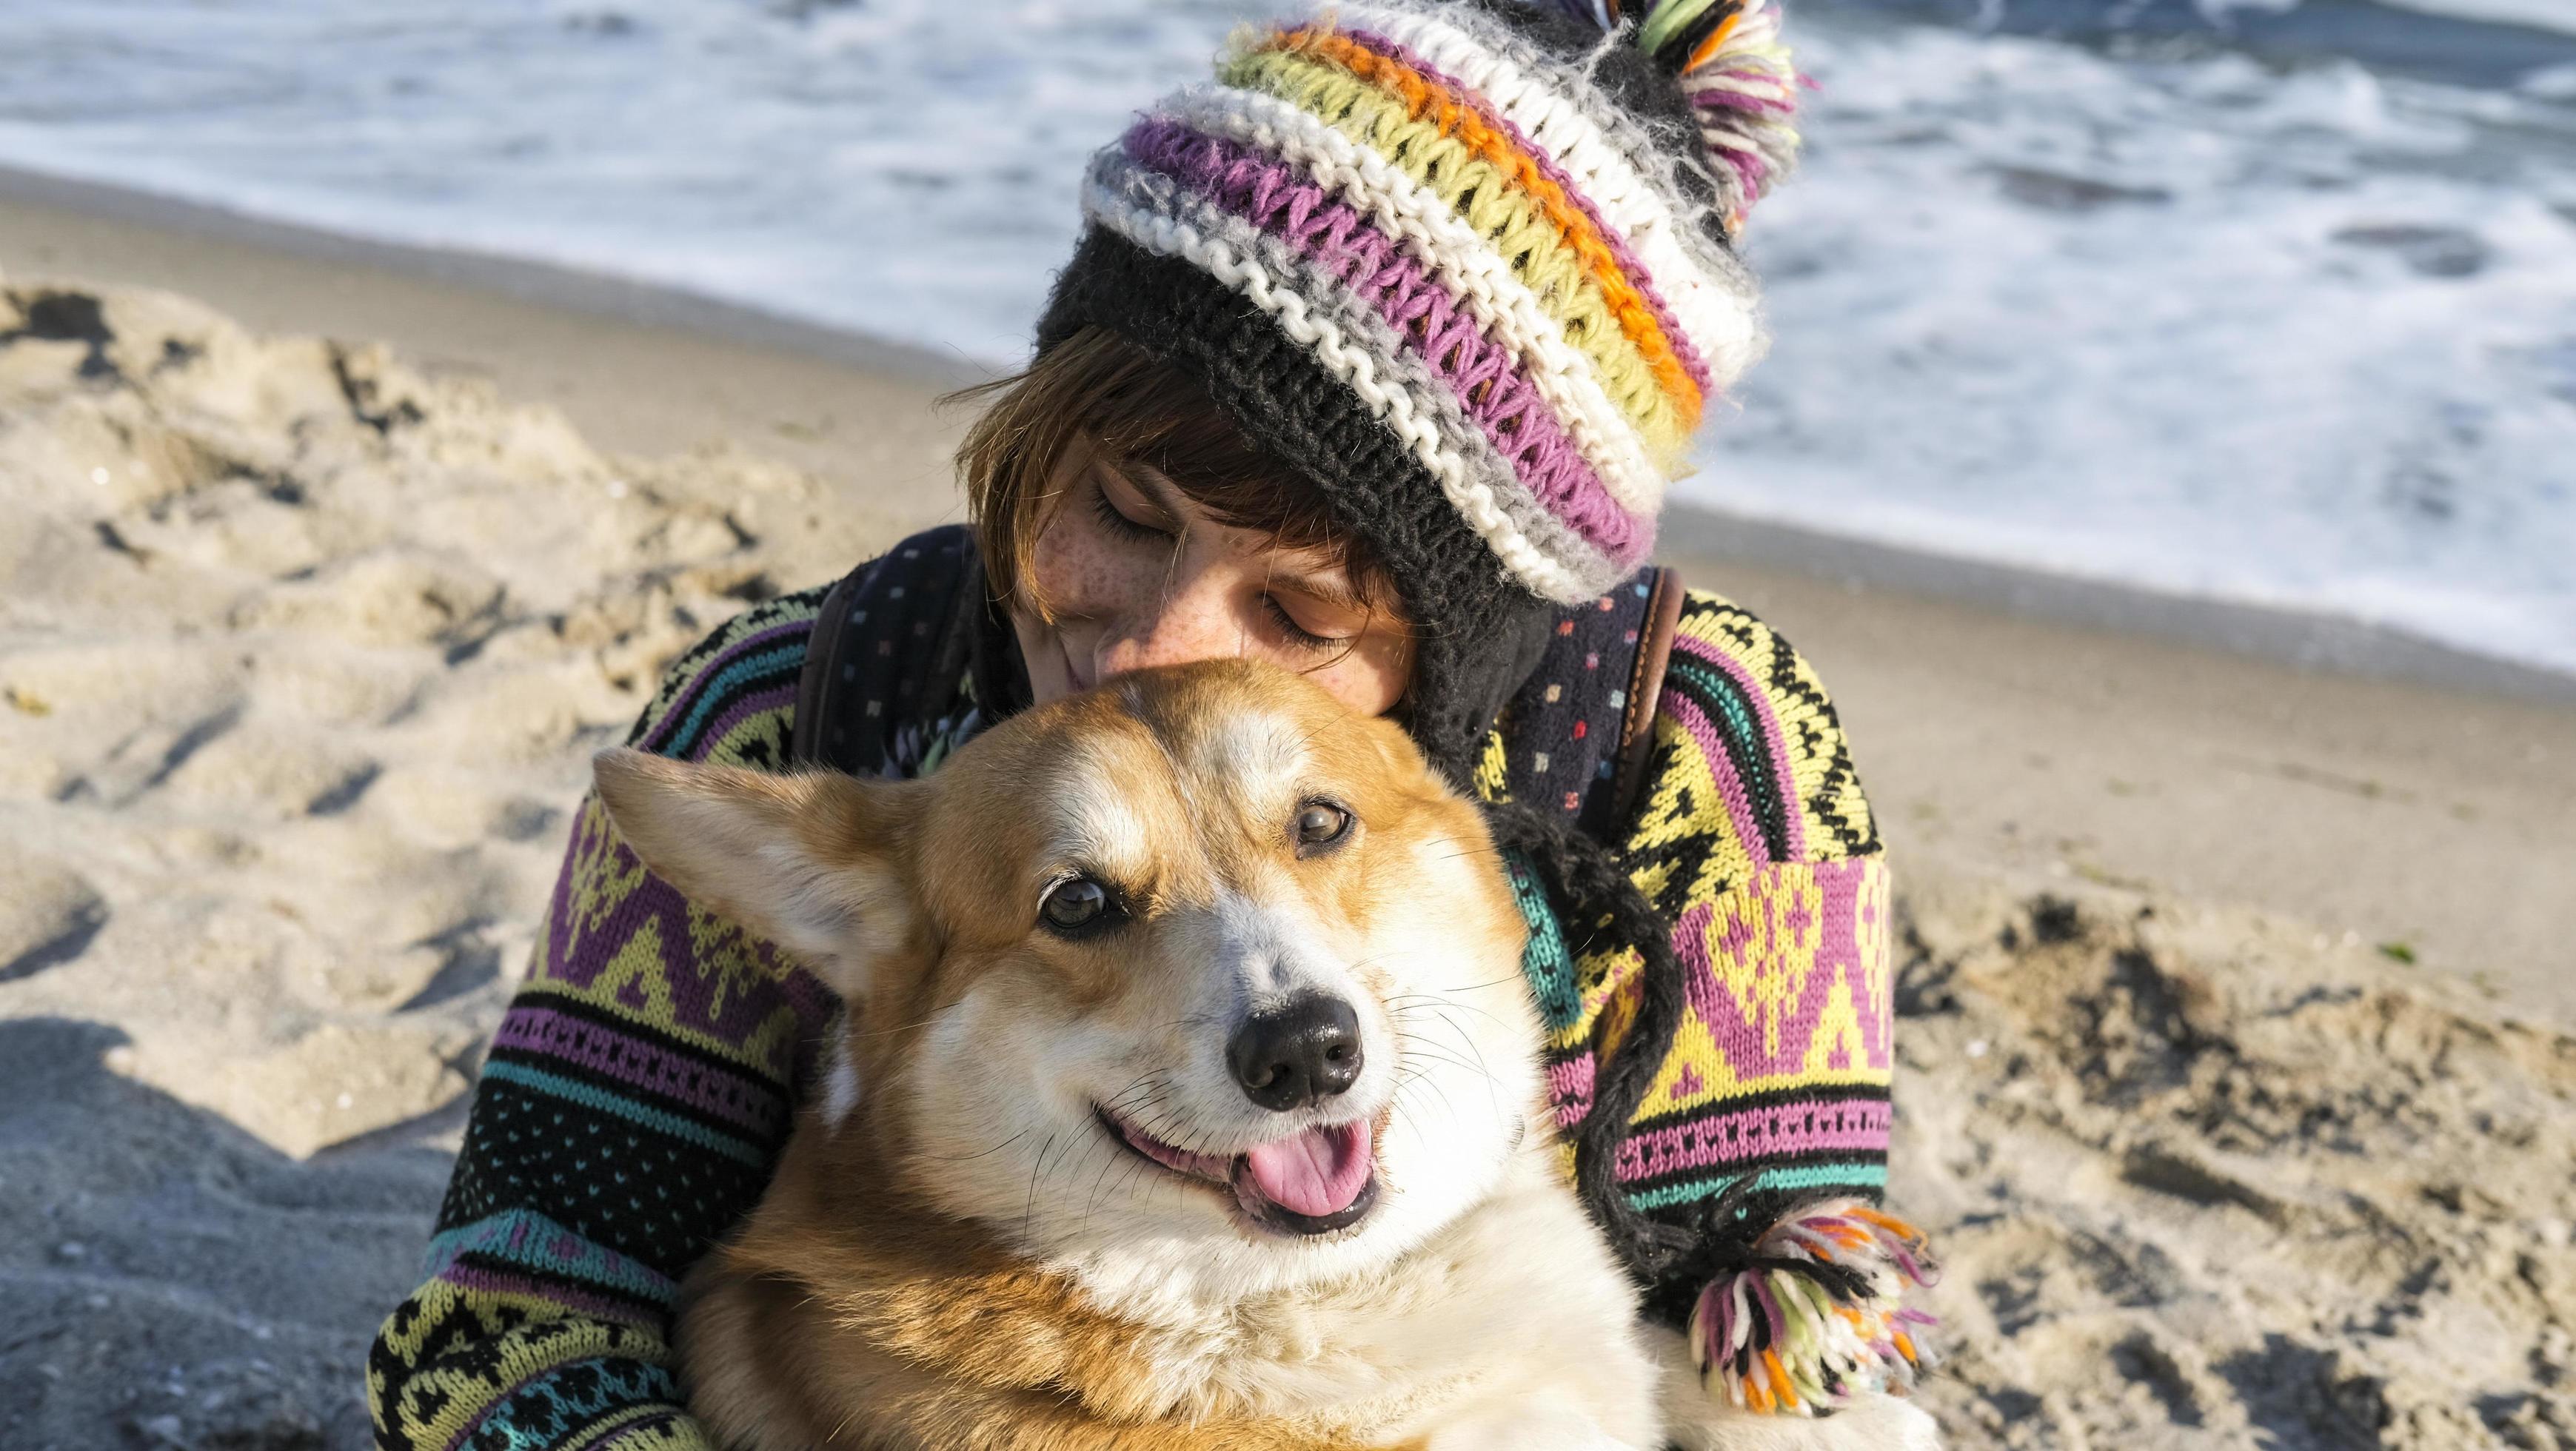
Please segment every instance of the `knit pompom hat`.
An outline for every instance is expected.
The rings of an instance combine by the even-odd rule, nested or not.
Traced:
[[[1766,0],[1594,0],[1369,0],[1233,40],[1211,83],[1166,97],[1091,162],[1082,195],[1087,231],[1055,287],[1037,337],[1041,353],[1087,327],[1106,327],[1196,380],[1251,439],[1317,485],[1339,524],[1371,542],[1389,566],[1419,640],[1407,725],[1431,755],[1462,778],[1495,714],[1532,664],[1549,608],[1600,595],[1646,562],[1666,487],[1707,409],[1765,349],[1754,280],[1734,251],[1746,212],[1795,157],[1794,82]]]

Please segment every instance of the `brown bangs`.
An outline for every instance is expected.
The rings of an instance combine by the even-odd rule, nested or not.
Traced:
[[[1383,562],[1367,541],[1337,526],[1317,489],[1243,435],[1195,382],[1111,331],[1085,328],[1051,349],[1022,373],[962,391],[951,399],[993,399],[966,436],[957,456],[990,585],[997,600],[1048,611],[1033,587],[1035,547],[1058,502],[1054,476],[1069,447],[1086,436],[1105,459],[1151,467],[1218,522],[1272,536],[1283,549],[1315,552],[1341,565],[1364,603],[1392,612],[1393,591]]]

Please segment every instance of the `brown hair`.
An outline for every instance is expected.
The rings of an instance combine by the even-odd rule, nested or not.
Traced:
[[[1338,526],[1318,489],[1246,438],[1193,381],[1115,333],[1089,326],[1044,353],[1024,372],[951,394],[951,400],[995,398],[962,442],[957,458],[991,591],[998,600],[1047,611],[1032,582],[1036,544],[1059,502],[1051,483],[1066,450],[1083,436],[1107,459],[1151,466],[1218,522],[1270,535],[1282,548],[1317,551],[1343,567],[1359,597],[1375,611],[1395,605],[1390,573],[1369,541]]]

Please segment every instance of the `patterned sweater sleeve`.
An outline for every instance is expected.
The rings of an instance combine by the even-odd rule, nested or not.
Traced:
[[[1875,1200],[1885,1183],[1891,1069],[1890,888],[1881,845],[1836,711],[1811,666],[1761,620],[1713,593],[1688,592],[1653,719],[1652,770],[1621,844],[1624,863],[1671,929],[1687,992],[1677,1037],[1631,1123],[1620,1158],[1620,1179],[1637,1206],[1652,1211],[1708,1199],[1749,1174],[1758,1188],[1796,1196],[1843,1195]],[[1596,964],[1602,983],[1637,959]]]
[[[678,1405],[669,1335],[675,1288],[699,1254],[747,1214],[765,1187],[789,1126],[800,1051],[833,1009],[827,990],[765,943],[698,909],[644,869],[587,798],[578,815],[531,966],[494,1037],[424,1269],[428,1280],[386,1319],[368,1358],[367,1388],[379,1446],[394,1451],[470,1448],[699,1451],[708,1443]],[[675,758],[783,767],[797,681],[823,591],[816,589],[748,610],[678,660],[627,742]]]
[[[1919,1235],[1878,1207],[1886,1179],[1892,1069],[1891,898],[1883,853],[1837,714],[1810,665],[1758,618],[1712,593],[1688,593],[1653,718],[1650,773],[1617,842],[1621,861],[1667,925],[1683,992],[1672,1043],[1616,1142],[1615,1182],[1638,1211],[1694,1232],[1705,1250],[1646,1290],[1648,1316],[1684,1331],[1713,1395],[1764,1412],[1912,1382],[1921,1314],[1902,1304],[1901,1292],[1929,1272]],[[1610,1060],[1639,1009],[1640,955],[1627,947],[1588,951],[1559,949],[1575,989],[1551,1046],[1560,1120],[1580,1123],[1591,1108],[1587,1069]]]

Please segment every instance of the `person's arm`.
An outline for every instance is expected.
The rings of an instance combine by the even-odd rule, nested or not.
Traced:
[[[680,1408],[670,1341],[674,1292],[695,1259],[750,1211],[766,1186],[791,1121],[798,1054],[834,1008],[827,990],[765,943],[698,909],[644,869],[615,837],[595,800],[584,798],[530,968],[494,1037],[419,1288],[386,1319],[369,1355],[366,1383],[379,1446],[414,1451],[467,1447],[701,1451],[710,1444]],[[679,758],[783,769],[798,678],[822,590],[777,599],[735,618],[675,663],[627,744]]]
[[[1877,1208],[1886,1181],[1893,1031],[1890,885],[1883,850],[1838,717],[1815,671],[1760,620],[1711,593],[1688,593],[1656,705],[1650,774],[1618,842],[1618,857],[1670,928],[1687,1000],[1674,1041],[1623,1136],[1617,1178],[1635,1206],[1662,1221],[1748,1243],[1762,1236],[1761,1255],[1776,1261],[1783,1245],[1825,1244],[1862,1278],[1827,1296],[1809,1296],[1810,1281],[1777,1288],[1766,1272],[1719,1268],[1719,1295],[1706,1297],[1708,1267],[1649,1289],[1652,1318],[1690,1328],[1694,1342],[1734,1337],[1733,1281],[1740,1272],[1748,1307],[1780,1288],[1750,1339],[1757,1347],[1778,1337],[1777,1361],[1755,1353],[1709,1377],[1713,1394],[1758,1408],[1777,1400],[1774,1379],[1823,1380],[1807,1350],[1865,1325],[1832,1368],[1850,1380],[1900,1385],[1910,1380],[1918,1347],[1898,1293],[1929,1268],[1914,1230]],[[1597,953],[1573,963],[1583,1013],[1558,1034],[1561,1043],[1602,1039],[1602,1062],[1634,1001],[1635,953]]]

